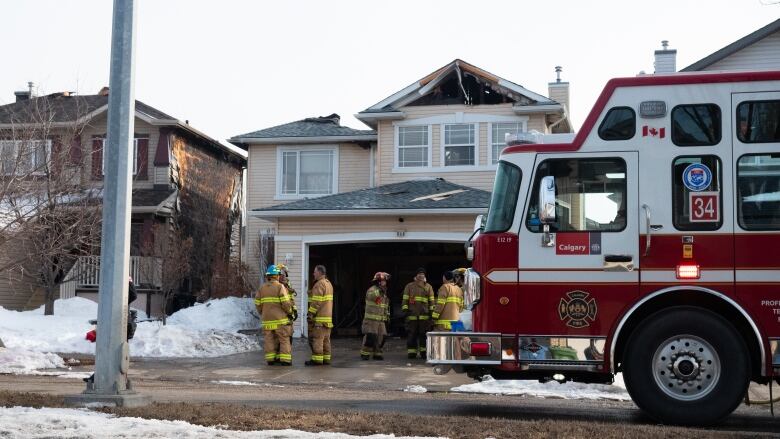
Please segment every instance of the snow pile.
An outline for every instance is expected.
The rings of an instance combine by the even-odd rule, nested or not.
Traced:
[[[410,385],[405,388],[404,387],[404,392],[415,393],[425,393],[428,391],[425,387],[417,385]]]
[[[64,360],[56,354],[35,352],[17,348],[0,348],[0,373],[8,373],[15,374],[26,373],[38,369],[44,369],[65,368]]]
[[[261,439],[346,439],[359,437],[347,434],[324,432],[312,433],[289,429],[283,430],[239,431],[200,426],[181,421],[165,421],[115,416],[83,409],[66,409],[14,407],[12,408],[0,408],[0,437],[64,437],[97,438],[139,437],[148,438],[188,438]],[[393,435],[378,434],[364,437],[374,439],[400,439]]]
[[[630,401],[630,397],[625,389],[616,385],[590,384],[567,382],[562,384],[556,381],[551,381],[544,383],[527,380],[496,380],[487,375],[482,382],[458,386],[451,389],[452,392],[497,394],[506,395],[526,395],[545,398],[578,399],[603,399],[623,401]]]
[[[259,319],[252,314],[253,302],[251,298],[232,298],[216,299],[205,304],[181,310],[170,317],[165,327],[159,322],[139,322],[134,338],[130,342],[130,354],[134,357],[213,357],[260,349],[256,338],[234,333],[239,329],[259,328]],[[14,348],[17,355],[24,350],[26,354],[50,352],[95,354],[95,344],[85,340],[85,334],[94,327],[87,322],[97,317],[97,303],[87,299],[77,297],[58,301],[54,302],[54,316],[43,316],[43,307],[31,311],[17,312],[0,308],[0,339],[10,348]],[[6,358],[0,360],[0,367],[16,367]],[[139,313],[139,318],[145,318],[145,313]]]
[[[258,328],[259,324],[253,299],[247,298],[229,297],[210,301],[203,304],[196,304],[191,307],[180,310],[169,317],[166,322],[170,325],[183,326],[193,329],[202,330],[210,330],[215,329],[230,332],[236,332],[241,329]]]

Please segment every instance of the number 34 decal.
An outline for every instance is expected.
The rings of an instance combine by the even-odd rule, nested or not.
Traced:
[[[690,222],[720,222],[720,214],[719,209],[720,205],[719,200],[719,192],[689,192],[689,205],[690,209],[689,214],[689,218]]]

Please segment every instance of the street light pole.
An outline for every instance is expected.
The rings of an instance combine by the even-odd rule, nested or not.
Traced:
[[[119,406],[134,406],[146,404],[148,399],[132,391],[127,378],[129,363],[128,347],[126,339],[129,266],[129,246],[132,179],[131,169],[133,148],[135,103],[134,97],[135,19],[136,9],[135,0],[114,0],[108,109],[108,128],[104,154],[105,165],[104,178],[100,272],[96,357],[94,383],[88,383],[87,389],[83,394],[68,398],[70,402],[78,403],[91,402],[109,402]]]

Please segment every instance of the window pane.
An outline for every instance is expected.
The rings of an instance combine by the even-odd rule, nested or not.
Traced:
[[[16,157],[15,150],[15,146],[13,141],[0,141],[0,162],[2,165],[2,174],[10,174],[14,172],[15,163]]]
[[[329,194],[333,193],[333,151],[300,151],[300,184],[299,195]]]
[[[593,158],[591,159],[562,159],[546,160],[539,165],[532,192],[526,224],[532,232],[541,232],[541,224],[538,218],[538,192],[542,177],[551,175],[555,177],[556,191],[556,223],[550,224],[550,230],[554,232],[583,231],[599,231],[610,232],[623,230],[626,225],[627,190],[626,181],[626,166],[624,160],[617,158]]]
[[[456,125],[445,125],[445,145],[455,145],[474,144],[474,125],[470,124],[458,124]]]
[[[399,167],[423,167],[428,166],[428,147],[405,147],[399,149]]]
[[[296,183],[297,179],[297,152],[283,152],[282,175],[282,187],[281,194],[297,194],[297,187]]]
[[[699,146],[714,145],[720,142],[721,138],[721,115],[720,108],[714,104],[699,104],[695,105],[681,105],[674,108],[671,116],[672,120],[671,133],[671,137],[674,144],[678,146]]]
[[[506,146],[506,136],[512,134],[516,134],[522,132],[522,123],[496,123],[492,125],[492,165],[497,163],[501,152]]]
[[[738,214],[738,220],[741,227],[747,230],[775,230],[780,229],[780,154],[748,155],[739,158],[737,168]]]
[[[428,146],[428,126],[413,126],[411,127],[399,127],[399,146]]]
[[[45,172],[47,143],[44,141],[36,141],[32,143],[33,164],[35,172]]]
[[[521,179],[521,173],[520,169],[505,162],[501,162],[498,167],[490,204],[484,231],[487,233],[492,232],[502,232],[506,231],[510,228],[514,218],[516,206],[518,198]]]
[[[738,129],[737,134],[740,141],[744,143],[759,143],[780,142],[780,101],[751,101],[740,103],[737,108],[737,125]]]
[[[445,160],[445,166],[460,166],[475,165],[475,150],[474,146],[450,146],[444,148]]]
[[[679,230],[718,230],[722,224],[721,207],[721,200],[722,196],[720,184],[720,160],[715,156],[708,155],[696,157],[681,157],[674,160],[673,165],[672,180],[673,224]],[[691,207],[692,199],[695,206]]]
[[[636,128],[635,111],[628,107],[617,107],[609,110],[602,123],[598,132],[600,137],[604,140],[625,140],[633,138]]]

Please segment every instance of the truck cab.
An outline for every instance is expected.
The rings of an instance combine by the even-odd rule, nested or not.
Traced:
[[[780,376],[780,252],[774,250],[780,246],[780,72],[657,75],[610,80],[579,132],[571,142],[510,142],[501,154],[489,211],[468,245],[472,261],[465,292],[473,323],[472,332],[435,332],[428,335],[428,361],[440,374],[450,369],[478,378],[488,373],[499,378],[612,382],[614,374],[622,372],[627,389],[639,407],[663,422],[700,425],[713,422],[734,411],[744,397],[749,382],[767,383]]]

